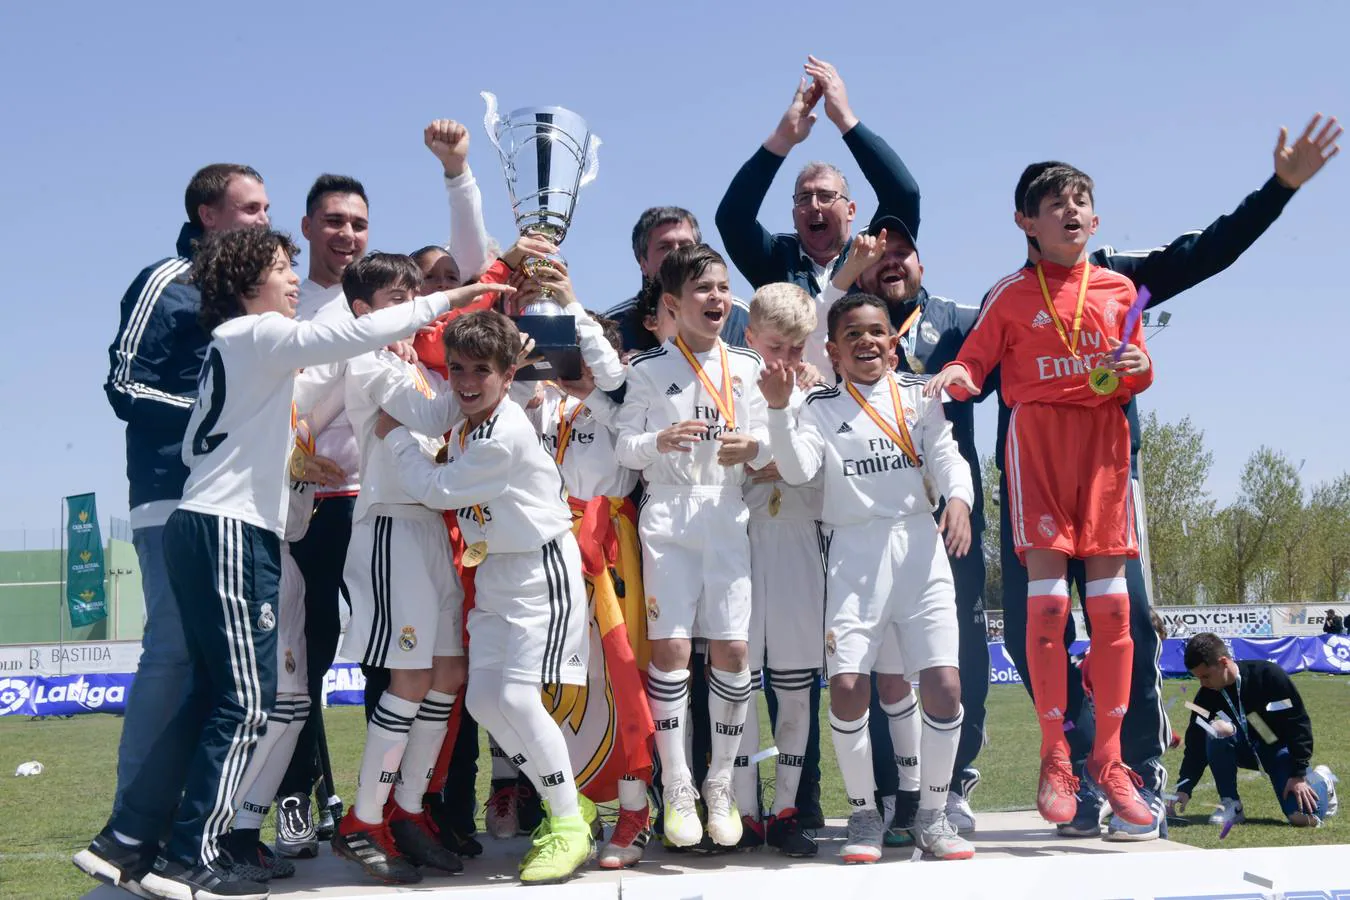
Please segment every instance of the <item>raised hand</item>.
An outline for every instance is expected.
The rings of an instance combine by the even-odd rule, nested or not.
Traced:
[[[758,382],[759,388],[769,408],[774,409],[784,409],[788,405],[794,384],[795,378],[795,373],[780,362],[775,361],[765,366],[760,375]]]
[[[852,238],[847,256],[832,280],[834,286],[845,291],[856,282],[861,275],[880,261],[887,250],[887,230],[883,228],[876,237],[866,233],[860,233]]]
[[[850,106],[844,81],[832,64],[809,55],[804,67],[806,74],[812,77],[824,100],[826,114],[841,132],[845,133],[858,124],[858,118],[854,115]]]
[[[1340,151],[1336,142],[1343,132],[1335,117],[1330,117],[1318,132],[1318,126],[1323,116],[1319,113],[1311,119],[1298,139],[1291,145],[1287,145],[1288,129],[1281,127],[1274,154],[1275,175],[1279,181],[1287,187],[1297,189],[1317,173],[1325,163]]]
[[[799,82],[789,106],[783,115],[774,132],[763,146],[775,155],[787,157],[792,147],[806,139],[815,123],[817,118],[813,110],[821,95],[819,85],[809,85],[804,76]]]
[[[470,141],[469,131],[465,126],[451,119],[437,119],[427,126],[424,132],[424,143],[442,164],[446,177],[456,177],[461,175],[466,167]]]

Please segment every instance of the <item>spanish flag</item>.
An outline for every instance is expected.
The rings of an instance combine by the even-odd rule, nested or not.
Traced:
[[[589,501],[569,500],[573,515],[573,530],[578,540],[592,613],[590,621],[590,662],[587,686],[546,685],[543,699],[546,707],[562,729],[569,750],[578,789],[594,802],[611,802],[617,797],[619,779],[625,775],[649,782],[652,764],[651,743],[654,731],[643,678],[650,660],[641,572],[641,553],[636,524],[636,510],[630,499],[599,497]]]

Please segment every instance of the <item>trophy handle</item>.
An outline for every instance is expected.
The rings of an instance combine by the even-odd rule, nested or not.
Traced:
[[[479,94],[485,100],[486,108],[484,122],[484,127],[488,137],[505,163],[510,167],[510,161],[499,143],[499,132],[502,119],[498,113],[498,102],[496,97],[492,92],[483,91]]]
[[[602,142],[598,136],[592,133],[589,138],[586,154],[586,168],[578,183],[578,191],[596,179],[598,172],[598,149]]]

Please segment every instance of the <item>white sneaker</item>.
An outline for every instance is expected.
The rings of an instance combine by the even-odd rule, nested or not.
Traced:
[[[848,820],[846,841],[838,854],[845,863],[875,863],[881,858],[883,835],[883,825],[880,814],[875,808],[855,810]]]
[[[915,843],[923,852],[941,860],[961,860],[973,858],[976,850],[969,841],[959,836],[955,828],[948,819],[943,809],[926,810],[921,808],[917,813],[913,832]]]
[[[743,825],[739,811],[735,803],[730,779],[715,779],[709,778],[704,781],[702,794],[707,810],[707,832],[715,844],[724,847],[734,847],[738,845],[743,833]]]
[[[1241,824],[1245,822],[1245,817],[1241,800],[1226,798],[1221,798],[1219,806],[1208,820],[1209,824],[1221,826],[1230,821],[1234,824]]]
[[[1318,813],[1320,818],[1324,820],[1336,815],[1338,811],[1338,799],[1335,786],[1338,779],[1327,765],[1317,765],[1307,776],[1307,780],[1319,797],[1320,801]]]
[[[689,779],[683,779],[672,783],[665,788],[663,798],[663,832],[666,839],[674,846],[683,847],[693,846],[701,842],[703,837],[703,828],[698,816],[696,802],[698,795]]]
[[[973,833],[976,829],[976,818],[966,797],[949,790],[946,801],[945,814],[948,821],[959,833]]]

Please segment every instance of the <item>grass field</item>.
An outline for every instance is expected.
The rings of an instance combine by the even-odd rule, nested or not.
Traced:
[[[90,715],[68,719],[28,720],[13,717],[0,721],[0,898],[77,898],[95,884],[72,866],[68,859],[102,827],[110,808],[121,717]],[[984,780],[972,800],[976,810],[1027,809],[1034,805],[1038,734],[1027,695],[1020,686],[992,686],[988,706],[988,744],[977,762]],[[1234,847],[1343,843],[1350,833],[1339,819],[1314,833],[1287,827],[1264,774],[1243,772],[1240,783],[1249,823],[1234,829],[1221,846]],[[1341,773],[1350,773],[1350,678],[1302,674],[1295,678],[1313,717],[1318,761]],[[351,799],[364,729],[360,708],[327,709],[326,720],[340,796]],[[1171,839],[1204,848],[1219,847],[1218,829],[1205,823],[1218,798],[1208,777],[1193,799],[1186,821],[1172,824]],[[848,813],[828,736],[822,747],[823,799],[827,815],[843,817]],[[43,762],[45,773],[30,779],[10,775],[20,763],[34,759]],[[1168,682],[1167,698],[1195,692],[1194,681]],[[1180,762],[1180,750],[1168,752],[1165,763],[1173,777]],[[480,766],[480,797],[486,795],[487,770]],[[770,779],[772,766],[766,761],[761,774]],[[769,734],[761,702],[762,734]],[[1173,712],[1175,722],[1183,722],[1180,712]]]

